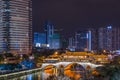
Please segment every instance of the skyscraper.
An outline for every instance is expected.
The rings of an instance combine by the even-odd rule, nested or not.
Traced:
[[[69,38],[69,43],[68,47],[71,48],[75,47],[75,39],[72,37]]]
[[[71,51],[75,51],[75,38],[71,37],[69,38],[69,42],[68,49]]]
[[[58,30],[54,29],[54,25],[49,21],[46,21],[44,25],[44,28],[46,32],[46,44],[50,45],[49,46],[49,49],[59,49],[60,47],[60,34],[54,32]]]
[[[84,30],[76,32],[75,37],[75,45],[77,50],[81,50],[84,51],[82,50],[91,51],[91,31],[89,30]]]
[[[120,48],[120,28],[118,27],[106,26],[108,27],[99,28],[98,32],[99,34],[99,49],[104,49],[112,51],[113,50],[119,50]]]
[[[53,36],[52,44],[51,48],[54,49],[59,49],[60,47],[60,34],[56,33],[54,33]]]
[[[35,32],[34,33],[34,40],[33,38],[35,47],[37,47],[42,48],[42,47],[46,48],[47,47],[46,40],[46,34],[45,33]]]
[[[0,52],[6,51],[7,52],[11,52],[13,51],[19,53],[29,53],[30,50],[31,52],[32,40],[32,7],[31,9],[32,5],[32,4],[31,0],[0,0],[0,34],[1,32],[0,37]]]
[[[112,34],[113,36],[112,31],[112,27],[102,27],[104,28],[99,28],[99,32],[98,30],[99,36],[99,49],[103,49],[112,50]]]
[[[52,44],[54,31],[54,27],[52,23],[48,21],[46,21],[44,25],[44,28],[46,32],[46,45],[47,43],[50,47],[48,48],[52,49]]]
[[[89,29],[91,32],[91,49],[96,51],[97,50],[99,49],[98,45],[99,37],[98,39],[99,35],[98,28],[91,28]]]

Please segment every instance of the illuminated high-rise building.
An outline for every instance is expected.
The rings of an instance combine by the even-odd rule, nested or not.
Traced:
[[[91,48],[93,51],[97,51],[99,48],[98,44],[99,40],[99,35],[98,28],[90,28],[91,32]]]
[[[68,44],[69,42],[68,49],[71,51],[75,51],[75,38],[71,37],[70,37],[68,41],[69,41]]]
[[[120,28],[118,27],[106,26],[108,27],[99,28],[98,33],[100,34],[98,35],[99,37],[98,41],[99,39],[99,47],[98,45],[99,49],[111,50],[109,51],[115,50],[119,50],[120,48]]]
[[[70,48],[75,47],[75,39],[72,37],[69,38],[69,43],[68,47]]]
[[[98,33],[99,33],[98,37],[99,35],[99,49],[101,49],[112,50],[112,34],[113,36],[112,31],[113,30],[111,26],[110,27],[108,26],[109,27],[105,27],[101,28],[103,27],[99,28]]]
[[[49,47],[47,48],[52,49],[59,49],[60,47],[60,34],[59,34],[54,31],[60,31],[56,29],[54,29],[54,25],[49,21],[46,21],[44,25],[44,28],[46,32],[46,43]]]
[[[83,50],[87,51],[91,51],[91,31],[89,30],[84,30],[76,32],[75,37],[75,45],[77,50],[82,50],[83,52]]]
[[[46,34],[45,33],[35,32],[34,33],[34,37],[33,42],[34,40],[34,46],[38,48],[46,48],[47,47],[46,40]]]
[[[31,0],[0,0],[0,52],[13,52],[26,54],[30,52],[31,51],[32,41],[32,4]]]
[[[48,21],[46,21],[44,25],[44,28],[46,32],[46,44],[48,44],[50,49],[52,49],[53,36],[54,32],[54,27],[52,23]]]

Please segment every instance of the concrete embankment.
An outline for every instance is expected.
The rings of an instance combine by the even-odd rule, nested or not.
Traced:
[[[0,75],[0,80],[5,80],[12,79],[18,77],[19,77],[29,74],[38,72],[42,70],[42,68],[34,68],[36,69],[23,70],[19,71],[6,74],[4,74]]]

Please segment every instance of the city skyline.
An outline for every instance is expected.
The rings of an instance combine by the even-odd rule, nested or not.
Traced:
[[[34,27],[33,31],[41,31],[44,23],[44,21],[48,20],[52,22],[56,27],[56,28],[61,29],[62,27],[63,31],[62,33],[66,35],[70,35],[71,32],[75,32],[77,30],[82,28],[86,28],[91,27],[91,28],[104,27],[108,25],[112,25],[117,26],[119,27],[120,23],[120,15],[119,17],[120,12],[119,10],[120,4],[119,6],[120,1],[118,0],[105,0],[107,1],[101,0],[82,0],[63,0],[59,1],[51,0],[34,0],[33,3],[33,27]]]
[[[79,0],[22,0],[0,0],[0,80],[120,80],[120,22],[119,24],[120,19],[119,0]]]
[[[29,1],[15,1],[17,2],[9,1],[1,1],[2,6],[1,7],[1,14],[3,14],[1,18],[1,23],[3,24],[1,30],[0,30],[2,34],[0,37],[1,37],[1,52],[6,51],[15,51],[17,52],[28,53],[24,51],[30,51],[30,50],[32,46],[32,14],[32,5],[31,0],[27,0]],[[54,42],[55,39],[53,39],[55,35],[54,36],[54,32],[56,29],[57,27],[57,31],[58,30],[62,28],[58,28],[54,22],[50,20],[46,20],[43,25],[40,29],[47,30],[46,36],[47,42],[46,44],[49,44],[51,49],[52,49],[53,46],[51,45],[56,44],[57,46],[57,40],[58,42],[60,41],[56,39],[56,41]],[[100,38],[98,42],[105,41],[102,43],[107,45],[101,45],[105,47],[103,47],[99,46],[103,49],[107,47],[104,46],[110,47],[109,50],[112,50],[112,48],[111,48],[113,44],[112,43],[113,40],[111,38],[113,38],[109,35],[111,35],[109,30],[106,30],[109,32],[105,34],[102,34],[102,36],[106,35],[107,35],[108,38],[105,36],[106,40],[102,39],[102,37],[100,37]],[[67,34],[63,35],[65,33],[69,33],[70,36],[72,34],[75,35],[75,33],[85,28],[88,30],[92,29],[95,30],[93,27],[74,27],[71,32],[69,32],[71,27],[68,27],[66,31],[62,30],[63,34],[59,34],[61,35],[61,39],[65,37],[62,36],[68,36]],[[94,38],[93,39],[93,40],[91,38],[92,34],[90,37],[90,41],[88,40],[90,44],[89,46],[89,50],[91,50],[91,40],[93,41],[95,41]],[[88,44],[87,40],[83,43],[85,44],[87,44],[83,46],[87,48],[88,48]],[[113,32],[114,33],[117,34],[119,33],[119,29],[118,32],[117,30],[113,30],[111,33]],[[38,28],[36,28],[34,26],[34,24],[33,24],[33,32],[35,32],[34,30]],[[115,48],[116,49],[120,49],[115,42],[115,47],[118,47],[118,48]],[[108,29],[110,28],[112,29],[112,24],[111,26],[110,24],[108,27]],[[101,30],[97,33],[105,32],[106,31]],[[94,37],[95,37],[99,37],[101,34],[97,35],[94,35]],[[120,40],[115,37],[116,39],[114,40],[118,41]],[[16,6],[16,4],[18,5],[22,5],[22,7],[20,6]],[[48,21],[49,24],[46,24],[46,21]],[[80,39],[80,43],[82,40],[85,41],[83,40],[85,39]],[[85,36],[81,36],[81,38],[86,36],[86,33]],[[104,29],[104,26],[100,27],[102,28],[103,27]],[[111,41],[107,40],[110,39],[111,39]],[[21,11],[23,12],[25,13],[21,13]],[[116,31],[117,31],[117,33],[114,32]],[[70,23],[68,24],[73,24],[71,23]],[[113,26],[114,27],[116,27],[117,26]],[[119,35],[116,36],[119,37]],[[78,44],[81,45],[81,44],[82,43]],[[33,22],[34,23],[34,19]],[[58,31],[57,33],[59,33]],[[115,36],[114,34],[113,36]],[[22,3],[23,2],[25,3]]]

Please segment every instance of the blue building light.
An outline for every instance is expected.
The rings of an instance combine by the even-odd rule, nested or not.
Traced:
[[[112,26],[108,26],[107,29],[112,29]]]
[[[89,33],[87,33],[86,36],[87,40],[89,37]]]

